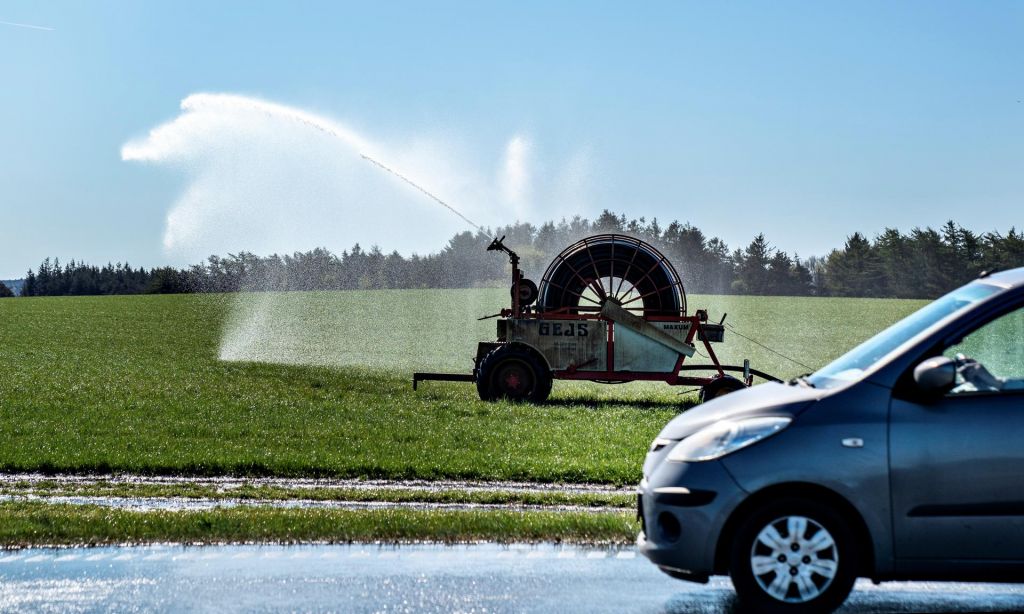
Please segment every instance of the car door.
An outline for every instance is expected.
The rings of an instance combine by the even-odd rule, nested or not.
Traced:
[[[944,350],[943,355],[953,357],[960,354],[977,361],[1001,382],[989,387],[977,376],[980,386],[958,377],[958,385],[942,398],[934,401],[894,398],[890,410],[890,476],[895,554],[899,558],[931,559],[1024,560],[1024,308],[1020,307],[984,324]]]

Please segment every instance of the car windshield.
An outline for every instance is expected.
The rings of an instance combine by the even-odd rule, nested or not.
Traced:
[[[999,287],[983,283],[972,283],[943,296],[867,340],[831,363],[807,377],[806,381],[818,388],[831,388],[840,386],[860,378],[866,370],[916,335],[943,319],[985,299],[1001,290]]]

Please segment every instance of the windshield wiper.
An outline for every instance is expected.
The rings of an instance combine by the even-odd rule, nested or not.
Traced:
[[[800,375],[793,378],[788,381],[788,385],[799,385],[805,387],[814,388],[816,387],[813,383],[809,381],[808,376],[813,374],[809,372]]]

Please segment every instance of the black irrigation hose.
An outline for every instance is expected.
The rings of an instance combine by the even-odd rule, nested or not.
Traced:
[[[698,392],[703,388],[697,387],[693,388],[687,389],[677,393],[678,395],[682,395],[689,394],[696,392]]]
[[[725,326],[736,335],[741,337],[778,356],[813,372],[815,369],[797,360],[783,354],[739,332],[729,323],[725,323]]]
[[[728,365],[681,365],[679,368],[680,371],[712,371],[720,369],[723,371],[747,373],[752,375],[769,381],[782,382],[783,380],[754,368]]]

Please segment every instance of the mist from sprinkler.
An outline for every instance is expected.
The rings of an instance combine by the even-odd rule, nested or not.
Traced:
[[[545,184],[549,198],[539,198],[530,173],[530,142],[516,134],[491,169],[480,169],[478,157],[463,155],[443,141],[418,138],[402,144],[387,144],[366,137],[342,123],[297,108],[241,95],[202,93],[188,96],[181,103],[182,114],[121,147],[123,160],[161,164],[186,173],[189,183],[167,214],[163,243],[167,253],[192,263],[212,253],[287,253],[322,246],[380,245],[385,252],[398,248],[405,253],[437,251],[440,242],[469,226],[481,231],[478,221],[495,226],[533,217],[528,202],[559,199],[578,204],[585,164],[572,158],[554,183]],[[222,333],[219,357],[228,360],[294,364],[387,366],[456,360],[450,350],[478,339],[479,332],[463,327],[465,339],[450,339],[443,358],[437,342],[423,345],[417,358],[407,350],[417,346],[423,321],[410,321],[407,314],[396,312],[385,322],[379,309],[365,308],[360,297],[310,292],[283,293],[258,292],[269,284],[253,279],[247,291],[234,296]],[[443,323],[459,317],[465,323],[500,307],[500,299],[472,291],[457,298],[465,313],[437,314]],[[559,214],[557,209],[545,208],[545,217]],[[401,299],[382,293],[379,300]],[[459,203],[458,209],[437,193]],[[392,354],[379,351],[383,347],[395,348]]]

